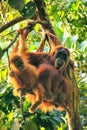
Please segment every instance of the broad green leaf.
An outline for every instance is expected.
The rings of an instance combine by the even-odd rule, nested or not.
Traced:
[[[69,48],[71,48],[71,47],[73,43],[74,42],[72,42],[70,37],[66,37],[68,38],[65,40],[63,44]]]
[[[50,120],[49,118],[50,122],[54,125],[53,126],[57,127],[56,126],[60,127],[60,123],[59,122],[55,120],[50,118]]]
[[[47,126],[45,130],[52,130],[49,128]]]
[[[31,1],[27,3],[22,11],[20,11],[21,15],[24,17],[29,19],[30,18],[35,14],[36,8],[36,4],[33,2]]]
[[[31,121],[27,121],[26,120],[25,125],[23,129],[24,130],[38,130],[38,128],[35,122]]]
[[[4,95],[5,91],[6,93],[6,88],[3,88],[1,85],[0,87],[0,96]],[[1,82],[1,81],[0,80],[0,82]]]
[[[19,130],[19,124],[18,120],[15,120],[12,124],[11,128],[13,129],[11,130]]]
[[[13,8],[19,11],[22,11],[24,7],[24,0],[8,0],[9,5]]]
[[[53,119],[58,122],[65,123],[65,122],[62,118],[54,116]]]
[[[11,20],[14,18],[14,15],[11,13],[10,12],[8,16],[10,21]]]
[[[75,43],[78,39],[78,34],[75,34],[77,35],[73,35],[71,38],[71,41]]]
[[[7,130],[7,126],[3,125],[0,129],[1,130]]]
[[[0,59],[1,59],[4,53],[2,49],[0,47]]]
[[[12,110],[8,115],[8,120],[11,121],[13,120],[14,114]]]
[[[48,120],[50,117],[51,116],[41,115],[41,119],[46,120]]]
[[[5,69],[1,72],[1,76],[3,80],[6,80],[7,74],[7,69]]]
[[[80,48],[78,48],[82,51],[84,51],[87,47],[87,41],[86,40],[84,41],[80,44]]]
[[[87,1],[87,0],[82,0],[83,3],[86,3]]]

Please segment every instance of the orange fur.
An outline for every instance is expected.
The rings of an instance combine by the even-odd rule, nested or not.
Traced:
[[[52,111],[53,109],[62,110],[64,109],[63,105],[64,107],[67,98],[70,94],[70,92],[68,92],[70,89],[70,84],[68,84],[68,82],[58,70],[50,64],[49,65],[50,59],[51,56],[53,58],[52,54],[50,55],[45,53],[39,52],[33,53],[32,51],[31,53],[27,51],[26,43],[25,42],[27,34],[22,30],[19,30],[20,34],[20,38],[17,42],[10,56],[10,64],[11,70],[9,70],[9,75],[11,80],[14,87],[14,94],[19,96],[19,92],[18,89],[25,89],[24,93],[27,100],[29,100],[31,103],[32,104],[29,110],[30,112],[34,112],[37,109],[39,109],[43,111],[43,112]],[[55,107],[55,99],[57,96],[61,91],[63,91],[62,92],[64,96],[64,102],[60,105],[57,107]],[[49,94],[49,90],[53,94],[51,100],[49,99],[46,101],[44,101],[45,95]],[[15,59],[21,61],[22,66],[19,65],[19,68],[15,66],[15,62],[14,61]],[[45,77],[43,80],[42,76]],[[63,85],[60,84],[60,80],[61,82]],[[54,52],[57,50],[55,48],[55,50]],[[46,77],[45,76],[45,72],[46,73]],[[28,91],[26,89],[27,87]]]
[[[18,90],[20,89],[24,89],[22,88],[26,89],[27,87],[28,91],[30,91],[36,96],[36,100],[34,104],[31,106],[30,111],[30,112],[34,112],[41,103],[43,100],[44,91],[44,87],[38,82],[38,75],[36,71],[36,67],[30,64],[28,64],[25,56],[26,51],[26,47],[24,46],[23,45],[22,43],[24,43],[25,46],[25,38],[23,35],[25,34],[23,34],[23,30],[20,30],[21,35],[20,36],[20,40],[19,40],[14,48],[10,57],[10,66],[11,70],[9,70],[9,75],[11,80],[14,87],[14,91],[16,96],[18,93],[18,97],[19,95]],[[27,93],[25,90],[25,94]]]

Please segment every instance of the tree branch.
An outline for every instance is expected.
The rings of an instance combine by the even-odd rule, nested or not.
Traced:
[[[27,37],[28,33],[31,32],[36,23],[35,21],[32,21],[28,22],[27,26],[22,29],[26,31],[25,33],[25,37]],[[7,47],[3,49],[3,52],[6,52],[14,43],[17,39],[17,38],[20,33],[18,32],[13,40]]]
[[[50,37],[47,33],[47,37],[49,38],[47,38],[51,46],[51,48],[54,48],[56,46],[61,44],[61,43],[55,32],[56,31],[54,31],[49,19],[47,14],[44,8],[44,4],[43,0],[34,0],[36,4],[38,9],[38,13],[40,21],[42,21],[43,22],[42,27],[45,32],[48,32],[53,34],[56,36],[54,38],[50,38]],[[55,41],[57,42],[54,42]]]
[[[25,20],[25,18],[21,16],[9,22],[0,28],[0,33],[7,29],[8,28],[21,21]]]

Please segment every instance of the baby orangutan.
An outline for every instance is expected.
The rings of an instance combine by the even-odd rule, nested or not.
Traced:
[[[44,93],[44,88],[38,81],[38,74],[35,72],[37,72],[35,67],[31,65],[29,65],[29,64],[25,66],[25,64],[23,60],[20,56],[16,55],[13,59],[10,60],[10,64],[13,64],[14,66],[13,68],[13,65],[11,69],[13,70],[10,72],[10,77],[12,78],[12,82],[16,84],[14,84],[15,86],[17,91],[21,90],[20,89],[24,90],[25,95],[27,92],[28,92],[35,95],[36,97],[36,102],[31,106],[30,111],[30,112],[34,112],[41,103],[43,101]]]
[[[23,48],[21,50],[21,44],[20,42],[24,40],[25,42],[25,38],[23,33],[22,35],[23,32],[20,30],[21,35],[20,39],[17,43],[12,52],[10,58],[10,66],[11,70],[8,71],[10,71],[9,74],[11,80],[14,86],[14,91],[17,96],[17,92],[19,94],[18,90],[19,91],[21,89],[23,89],[25,94],[26,93],[29,91],[29,93],[33,93],[36,97],[36,102],[31,106],[30,111],[30,112],[34,112],[41,103],[43,100],[44,92],[44,88],[41,83],[38,82],[38,74],[35,66],[31,65],[32,64],[28,64],[26,59],[24,55],[22,59],[21,52],[24,51]],[[24,48],[25,50],[27,49],[25,48]],[[21,38],[22,36],[22,40]]]

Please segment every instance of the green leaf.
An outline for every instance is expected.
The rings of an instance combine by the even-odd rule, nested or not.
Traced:
[[[74,42],[72,42],[70,37],[66,37],[68,38],[65,40],[63,44],[69,48],[71,48],[71,47],[73,43]]]
[[[31,1],[27,3],[22,11],[20,11],[21,15],[26,18],[30,18],[35,14],[36,8],[36,4],[33,2]]]
[[[78,39],[78,34],[75,34],[77,35],[73,35],[71,38],[71,40],[73,43],[77,43],[76,42]]]
[[[6,80],[7,76],[7,69],[3,69],[1,73],[1,76],[3,80]]]
[[[56,126],[60,127],[60,122],[55,121],[57,120],[49,119],[50,121],[53,125],[53,126],[57,127]]]
[[[41,119],[44,120],[48,120],[50,117],[51,116],[41,115]]]
[[[59,117],[53,117],[54,120],[61,123],[65,123],[64,119],[63,119]]]
[[[8,0],[9,5],[13,8],[19,11],[22,11],[24,7],[24,0]]]
[[[1,59],[4,53],[2,49],[0,47],[0,59]]]
[[[81,51],[85,51],[85,50],[87,47],[87,41],[85,40],[83,41],[82,41],[79,48]]]
[[[38,128],[35,122],[31,121],[26,121],[25,123],[25,127],[24,125],[23,130],[38,130]]]
[[[3,94],[4,96],[5,91],[6,93],[6,88],[4,88],[0,86],[0,98]]]
[[[12,124],[11,128],[13,129],[11,130],[19,130],[20,127],[19,124],[18,120],[15,120]]]

